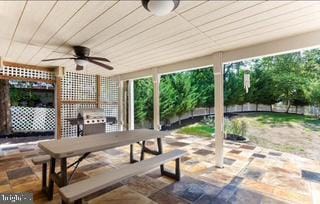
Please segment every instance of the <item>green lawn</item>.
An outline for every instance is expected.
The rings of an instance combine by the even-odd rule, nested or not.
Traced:
[[[190,135],[192,135],[204,137],[212,137],[212,135],[214,132],[214,128],[202,123],[200,124],[198,123],[193,125],[185,127],[184,127],[178,130],[178,133]]]
[[[248,117],[254,117],[257,123],[258,121],[259,125],[269,125],[273,126],[290,125],[299,124],[310,130],[319,131],[320,129],[320,120],[316,118],[302,115],[291,114],[283,113],[254,113],[256,114],[252,114]]]

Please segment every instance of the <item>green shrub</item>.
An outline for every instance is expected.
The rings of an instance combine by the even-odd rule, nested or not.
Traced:
[[[243,120],[237,119],[233,119],[235,120],[225,120],[225,130],[226,134],[232,134],[241,136],[245,136],[247,132],[247,123]]]

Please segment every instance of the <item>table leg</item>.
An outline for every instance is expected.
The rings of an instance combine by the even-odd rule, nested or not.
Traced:
[[[162,139],[161,138],[157,138],[158,150],[159,154],[162,154],[163,152]],[[160,171],[163,176],[164,169],[164,165],[160,165]]]
[[[133,150],[133,144],[130,144],[130,163],[134,163]]]
[[[141,150],[141,154],[140,159],[141,161],[144,160],[145,144],[147,142],[143,141],[142,143]]]
[[[61,164],[61,183],[60,181],[61,187],[68,185],[66,184],[68,184],[67,171],[67,160],[66,158],[62,158],[60,162]]]
[[[48,196],[48,200],[52,200],[53,198],[54,182],[53,175],[54,177],[55,171],[55,167],[56,159],[51,157],[50,163],[49,178],[49,183],[47,195]]]

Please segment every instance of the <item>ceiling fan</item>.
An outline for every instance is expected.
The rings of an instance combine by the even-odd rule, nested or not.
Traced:
[[[90,54],[90,49],[86,47],[80,46],[73,46],[74,53],[75,53],[74,57],[60,58],[48,59],[44,59],[42,60],[43,62],[48,61],[64,60],[68,59],[72,59],[75,61],[76,65],[76,70],[83,70],[85,65],[89,62],[102,67],[109,70],[113,70],[113,67],[109,65],[99,62],[100,61],[109,62],[111,61],[107,59],[102,57],[93,57],[89,56]]]

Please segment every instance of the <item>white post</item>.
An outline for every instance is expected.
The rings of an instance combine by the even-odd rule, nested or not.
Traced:
[[[160,77],[162,77],[158,74],[156,69],[154,69],[153,76],[153,89],[154,87],[153,94],[153,101],[154,99],[153,108],[153,126],[155,130],[161,130],[160,119]]]
[[[123,85],[123,81],[120,80],[120,77],[118,80],[118,95],[119,93],[118,98],[118,122],[120,131],[123,131],[123,110],[124,106],[123,102],[124,104],[123,95],[123,90],[124,86]]]
[[[128,124],[129,122],[128,127],[129,130],[134,130],[134,80],[128,80]]]
[[[224,132],[224,79],[223,75],[224,73],[224,69],[222,61],[222,52],[219,52],[214,58],[214,73],[215,95],[215,139],[216,161],[216,166],[220,168],[223,168],[223,154]]]

